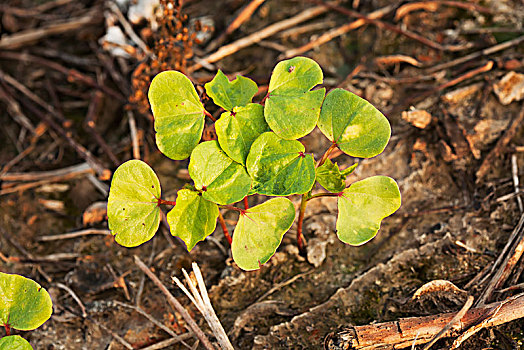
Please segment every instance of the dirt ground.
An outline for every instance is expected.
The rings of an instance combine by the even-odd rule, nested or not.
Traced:
[[[325,11],[199,68],[195,66],[216,49],[208,51],[248,2],[185,0],[181,14],[160,14],[153,25],[145,20],[129,26],[140,42],[127,31],[109,1],[6,0],[0,6],[0,182],[0,270],[33,278],[50,291],[55,306],[52,318],[36,331],[20,332],[37,349],[145,349],[171,336],[128,305],[138,306],[177,334],[186,334],[187,326],[179,314],[172,310],[161,293],[134,264],[134,255],[145,261],[213,339],[204,319],[170,279],[197,262],[202,270],[214,308],[236,349],[308,349],[333,348],[325,339],[348,327],[461,310],[469,294],[479,300],[494,277],[493,265],[501,255],[523,213],[519,205],[518,181],[524,181],[524,107],[524,5],[519,1],[420,2],[373,0],[341,1],[340,7],[366,15],[388,7],[379,18],[363,20],[348,31],[347,24],[360,20],[339,8],[325,7]],[[264,98],[272,67],[292,50],[312,42],[314,47],[299,54],[315,59],[323,67],[326,88],[343,87],[369,100],[389,118],[393,136],[383,155],[362,161],[343,155],[334,158],[342,168],[360,161],[347,183],[378,174],[396,178],[402,194],[401,210],[385,220],[376,238],[359,248],[340,243],[335,234],[336,197],[309,201],[304,222],[307,255],[299,255],[294,225],[273,258],[258,271],[244,272],[235,266],[221,228],[189,253],[163,226],[152,240],[133,250],[118,246],[108,232],[103,209],[110,181],[105,168],[114,171],[119,164],[138,155],[156,170],[168,200],[187,182],[187,161],[170,161],[156,149],[151,117],[144,98],[151,76],[164,69],[184,69],[198,85],[211,80],[217,68],[232,76],[239,73],[254,79],[261,88],[256,100]],[[322,1],[266,0],[235,31],[223,38],[224,46],[320,5]],[[519,319],[480,331],[462,344],[461,349],[523,349],[524,321]],[[519,255],[503,284],[489,297],[490,302],[502,301],[522,291],[524,263]],[[447,279],[462,291],[437,291],[412,299],[413,293],[427,282]],[[330,145],[318,129],[301,141],[318,159]],[[101,40],[110,27],[121,28],[127,40],[117,45]],[[95,234],[52,240],[45,237],[89,229]],[[164,348],[181,349],[197,346],[193,337]],[[321,36],[338,27],[347,31],[320,44]],[[431,349],[449,349],[454,338],[440,339]],[[230,211],[224,215],[232,231],[236,217]],[[132,20],[125,5],[121,16]],[[251,206],[264,198],[250,197]],[[48,174],[56,169],[69,169],[61,173]],[[87,162],[87,167],[67,168]],[[300,198],[291,198],[298,207]]]

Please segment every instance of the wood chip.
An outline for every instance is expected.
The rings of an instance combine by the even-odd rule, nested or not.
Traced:
[[[416,127],[421,129],[425,129],[431,122],[432,118],[431,114],[424,110],[414,110],[410,111],[406,111],[402,112],[402,119],[406,121]]]
[[[503,105],[507,105],[514,101],[521,101],[524,97],[524,74],[518,73],[511,71],[504,76],[501,80],[493,85],[493,89],[499,100]]]

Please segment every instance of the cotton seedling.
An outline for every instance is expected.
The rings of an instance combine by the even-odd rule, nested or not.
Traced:
[[[272,74],[266,97],[261,104],[251,102],[258,90],[257,84],[248,78],[240,76],[231,81],[220,71],[205,87],[206,94],[224,111],[215,123],[217,140],[201,142],[207,113],[192,82],[179,71],[164,71],[153,79],[148,94],[153,114],[157,146],[163,154],[174,160],[189,159],[188,172],[194,184],[178,191],[175,203],[161,199],[160,181],[150,166],[139,160],[130,160],[117,168],[112,181],[108,203],[109,226],[118,243],[127,247],[137,246],[151,239],[158,229],[161,219],[160,204],[174,205],[167,215],[171,233],[184,241],[189,250],[215,231],[217,220],[227,229],[219,209],[237,210],[240,215],[231,240],[232,256],[238,266],[245,270],[255,270],[268,261],[278,248],[285,233],[291,228],[296,216],[295,208],[288,196],[301,195],[301,201],[298,212],[297,237],[299,248],[303,249],[302,224],[308,201],[324,196],[338,197],[337,236],[345,243],[356,246],[366,243],[376,235],[384,218],[394,213],[400,207],[401,197],[395,180],[385,176],[375,176],[347,185],[345,180],[358,164],[342,170],[328,158],[336,147],[346,154],[358,158],[370,158],[379,155],[387,145],[391,132],[389,121],[369,102],[343,89],[335,89],[326,94],[325,88],[317,88],[323,81],[323,74],[319,65],[309,58],[297,57],[277,63]],[[298,139],[310,134],[316,126],[331,142],[331,146],[318,161]],[[233,206],[248,196],[257,194],[274,197],[251,208]],[[328,192],[311,194],[316,182]]]

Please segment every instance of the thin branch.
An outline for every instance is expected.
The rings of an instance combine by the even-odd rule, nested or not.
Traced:
[[[135,263],[153,282],[162,292],[166,297],[168,302],[183,318],[199,340],[200,340],[205,348],[209,350],[215,350],[214,346],[210,342],[205,334],[196,323],[191,316],[187,311],[169,291],[165,286],[151,270],[143,263],[139,257],[135,255]]]
[[[187,69],[188,73],[194,72],[194,71],[203,67],[203,62],[208,63],[213,63],[233,54],[242,49],[250,46],[266,38],[306,21],[318,16],[328,11],[327,7],[321,6],[317,6],[305,10],[293,17],[270,25],[259,31],[238,40],[230,44],[222,46],[218,50],[202,59],[202,62],[195,64]]]

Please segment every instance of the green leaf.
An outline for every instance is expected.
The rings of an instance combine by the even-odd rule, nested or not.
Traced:
[[[155,76],[149,89],[148,96],[153,114],[155,119],[154,126],[156,133],[156,142],[158,147],[161,152],[171,159],[180,160],[187,158],[191,153],[201,139],[205,121],[204,112],[204,108],[192,83],[185,75],[177,71],[164,71]]]
[[[352,184],[349,188],[345,189],[338,200],[338,216],[336,226],[338,236],[340,240],[351,245],[361,245],[372,239],[377,233],[380,227],[381,221],[386,217],[394,213],[401,206],[401,196],[398,186],[394,180],[385,176],[374,176]]]
[[[232,255],[234,260],[241,269],[248,270],[255,270],[265,263],[273,256],[281,242],[283,236],[291,226],[295,217],[295,210],[291,200],[280,197],[271,199],[261,204],[248,209],[245,213],[241,214],[234,232],[232,246]]]
[[[345,176],[342,175],[340,171],[337,163],[333,163],[330,159],[326,159],[323,164],[316,169],[316,179],[322,187],[331,192],[336,193],[340,192],[346,187],[345,180]]]
[[[346,177],[347,176],[351,174],[355,170],[359,163],[355,163],[353,164],[347,168],[345,170],[341,171],[341,174]]]
[[[257,138],[254,142],[248,155],[246,164],[249,175],[254,179],[253,188],[259,194],[278,196],[287,196],[293,194],[302,194],[308,192],[314,184],[315,180],[315,166],[313,157],[309,154],[304,154],[305,148],[299,141],[282,139],[272,132],[266,132]]]
[[[134,247],[148,241],[155,235],[160,223],[160,209],[158,205],[158,200],[161,195],[161,190],[160,183],[154,171],[145,162],[138,160],[131,160],[120,165],[114,174],[111,184],[108,201],[108,215],[109,227],[115,237],[116,242],[125,247]]]
[[[14,335],[12,336],[6,336],[0,339],[0,350],[34,350],[28,341],[18,335]]]
[[[199,144],[193,151],[188,168],[190,176],[194,180],[196,189],[201,190],[204,198],[210,201],[223,205],[234,203],[243,199],[250,190],[252,181],[245,169],[242,165],[235,162],[224,153],[220,148],[217,141],[209,141]]]
[[[21,330],[32,330],[37,328],[49,319],[52,313],[52,301],[47,291],[34,281],[19,275],[0,273],[0,325],[7,325],[13,328]]]
[[[272,130],[279,136],[285,139],[290,140],[297,139],[310,133],[316,125],[318,120],[322,103],[325,93],[325,88],[313,91],[310,91],[313,87],[323,82],[323,75],[320,66],[314,61],[308,58],[302,57],[296,57],[289,60],[282,61],[277,64],[271,76],[268,92],[268,96],[265,102],[264,112],[266,120]]]
[[[186,189],[178,190],[177,196],[176,205],[167,215],[167,219],[170,227],[171,234],[181,238],[186,244],[189,252],[198,242],[203,240],[214,231],[216,225],[216,221],[219,214],[219,210],[217,205],[205,199],[197,192]]]
[[[269,131],[269,128],[265,120],[263,112],[263,106],[251,103],[244,107],[234,107],[232,112],[225,112],[215,124],[215,128],[220,146],[228,156],[235,161],[244,165],[251,146],[253,142],[258,136],[264,132]]]
[[[373,157],[381,153],[388,143],[391,133],[391,128],[387,118],[370,103],[354,94],[342,89],[333,89],[326,97],[323,103],[318,124],[320,129],[328,139],[336,143],[339,148],[345,153],[355,157],[368,158]]]
[[[253,96],[257,93],[258,89],[257,84],[250,79],[239,75],[233,81],[229,81],[226,75],[225,76],[220,69],[212,81],[205,84],[205,89],[208,96],[210,96],[215,104],[223,108],[227,111],[232,111],[234,107],[239,107],[244,106],[251,102]]]

